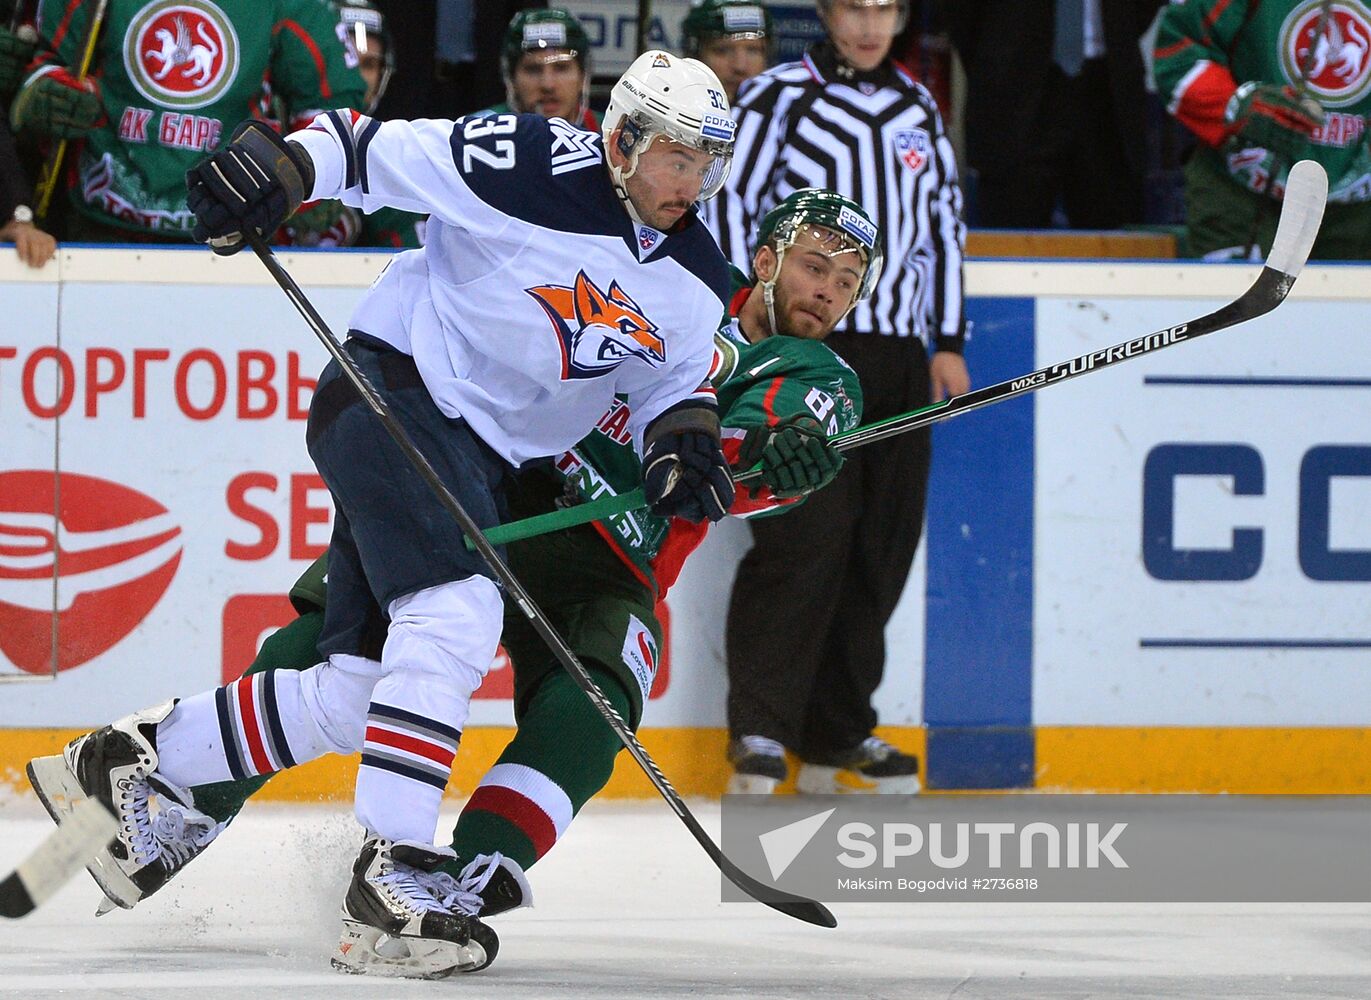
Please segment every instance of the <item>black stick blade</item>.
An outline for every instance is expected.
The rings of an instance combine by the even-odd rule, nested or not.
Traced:
[[[832,928],[837,927],[837,920],[828,908],[819,902],[763,883],[748,875],[720,852],[715,859],[724,875],[740,889],[756,900],[788,916],[817,926]]]

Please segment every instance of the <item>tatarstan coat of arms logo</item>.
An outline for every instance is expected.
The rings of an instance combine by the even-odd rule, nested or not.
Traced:
[[[240,46],[231,21],[219,7],[207,0],[155,0],[134,15],[124,38],[123,55],[128,77],[141,95],[157,106],[178,110],[202,108],[222,98],[233,82],[238,71]]]

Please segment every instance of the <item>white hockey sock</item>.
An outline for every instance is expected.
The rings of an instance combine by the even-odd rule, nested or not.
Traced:
[[[391,619],[383,654],[384,675],[372,692],[356,794],[356,818],[367,829],[388,839],[433,842],[441,799],[469,711],[469,700],[487,671],[497,649],[503,614],[502,600],[494,583],[483,577],[473,577],[420,591],[392,601],[389,611]]]
[[[157,731],[158,771],[172,782],[185,787],[254,776],[290,767],[332,752],[350,754],[361,747],[366,706],[382,667],[378,661],[336,654],[329,661],[304,671],[274,670],[251,674],[225,686],[180,701]]]

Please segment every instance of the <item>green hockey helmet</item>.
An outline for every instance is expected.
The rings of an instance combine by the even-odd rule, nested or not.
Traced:
[[[521,57],[526,53],[547,50],[566,50],[589,78],[589,40],[579,20],[568,11],[554,7],[544,9],[530,9],[521,11],[512,18],[506,31],[503,47],[502,70],[507,81],[511,77]]]
[[[833,191],[817,188],[806,188],[795,191],[764,215],[759,224],[756,241],[757,247],[770,244],[780,259],[806,225],[818,226],[837,234],[842,240],[841,246],[833,252],[854,249],[862,254],[865,266],[855,302],[869,297],[882,272],[883,256],[879,228],[859,204]]]
[[[684,55],[698,59],[703,44],[715,38],[758,38],[767,40],[769,55],[774,45],[774,38],[771,15],[766,6],[759,0],[700,0],[689,10],[682,23]]]
[[[381,74],[367,112],[373,112],[384,94],[395,70],[396,64],[394,48],[383,13],[369,0],[337,0],[340,20],[359,57],[366,58],[378,45],[383,50]]]
[[[760,283],[771,332],[779,332],[775,309],[776,287],[787,252],[806,227],[819,227],[826,232],[819,234],[821,245],[832,245],[826,252],[831,256],[855,251],[861,254],[864,264],[858,288],[847,308],[848,312],[860,301],[870,296],[882,270],[883,258],[879,229],[859,204],[835,192],[817,188],[808,188],[795,191],[764,215],[759,224],[755,247],[771,246],[776,256],[776,273],[767,281],[753,273],[754,282]]]

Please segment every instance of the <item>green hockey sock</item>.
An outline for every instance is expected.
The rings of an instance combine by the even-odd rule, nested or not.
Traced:
[[[469,799],[456,824],[452,845],[463,865],[479,854],[501,853],[527,869],[547,853],[582,806],[608,783],[621,742],[566,671],[558,670],[546,675],[519,721],[517,733]],[[590,662],[586,665],[593,679],[623,718],[629,718],[629,697],[618,677]]]

